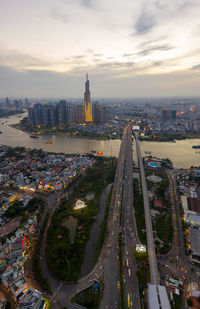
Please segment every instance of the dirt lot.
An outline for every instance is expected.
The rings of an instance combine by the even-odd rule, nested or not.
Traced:
[[[0,227],[0,233],[1,237],[2,237],[10,233],[16,229],[20,224],[20,221],[21,217],[17,217],[13,219],[7,223],[3,226]]]

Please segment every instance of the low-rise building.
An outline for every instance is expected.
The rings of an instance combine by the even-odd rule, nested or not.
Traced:
[[[4,296],[0,290],[0,309],[4,309],[6,305],[6,300]]]
[[[42,300],[42,293],[31,288],[29,288],[26,292],[21,294],[18,300],[19,302],[19,304],[17,308],[38,309],[45,309],[46,307],[46,302],[43,298]]]
[[[188,213],[185,219],[185,222],[192,227],[194,227],[200,229],[200,215],[189,213]]]
[[[191,253],[190,257],[192,262],[195,266],[200,267],[200,230],[193,228],[189,228],[190,246]]]
[[[17,300],[19,294],[24,291],[27,287],[26,281],[24,277],[22,275],[19,279],[19,277],[15,280],[17,281],[14,281],[10,287],[11,289],[11,291],[15,299]]]

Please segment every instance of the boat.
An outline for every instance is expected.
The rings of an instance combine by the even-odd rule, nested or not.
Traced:
[[[192,148],[196,149],[200,149],[200,145],[193,145]]]
[[[45,144],[52,144],[52,142],[50,141],[46,141]]]
[[[36,135],[30,135],[31,138],[38,138],[38,136]]]
[[[145,154],[151,154],[151,152],[149,151],[145,151]]]

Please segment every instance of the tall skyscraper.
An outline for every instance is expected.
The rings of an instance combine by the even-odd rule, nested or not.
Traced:
[[[92,105],[90,97],[89,82],[88,78],[88,74],[86,74],[85,90],[84,97],[84,102],[85,118],[85,122],[91,122],[93,121],[92,110]]]

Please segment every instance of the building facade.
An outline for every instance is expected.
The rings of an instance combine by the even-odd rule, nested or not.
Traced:
[[[85,118],[85,122],[91,122],[93,121],[92,106],[91,100],[90,97],[89,82],[88,78],[88,74],[86,74],[85,90],[84,97],[84,106]]]

